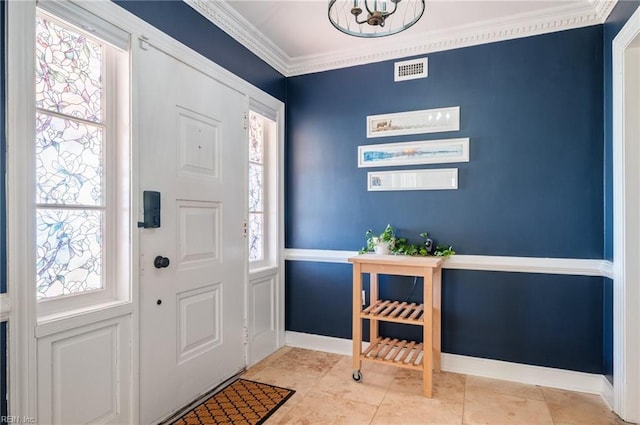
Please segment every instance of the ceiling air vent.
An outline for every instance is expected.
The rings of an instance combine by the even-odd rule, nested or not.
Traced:
[[[394,81],[400,81],[424,78],[428,77],[428,57],[398,62],[395,63]]]

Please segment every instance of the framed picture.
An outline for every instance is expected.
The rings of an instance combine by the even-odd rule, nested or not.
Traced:
[[[452,131],[459,131],[460,106],[443,108],[403,112],[379,115],[375,115],[367,116],[367,138],[429,133]]]
[[[426,141],[407,142],[383,144],[358,146],[358,168],[369,167],[396,166],[464,162],[469,162],[469,138],[459,138],[457,139],[449,139]]]
[[[397,171],[381,171],[368,173],[368,191],[433,190],[450,190],[458,188],[458,168],[450,168],[448,169],[403,170]]]

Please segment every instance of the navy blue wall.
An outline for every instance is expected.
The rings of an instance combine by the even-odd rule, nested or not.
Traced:
[[[640,0],[620,0],[605,22],[603,38],[604,52],[604,151],[604,211],[605,219],[604,223],[605,235],[604,257],[609,260],[613,260],[613,196],[612,121],[612,41],[627,21],[640,5]],[[613,282],[609,279],[605,279],[604,294],[604,373],[611,382],[613,382]]]
[[[431,54],[429,55],[429,78],[393,84],[393,61],[289,78],[287,82],[288,138],[287,151],[286,246],[294,248],[353,249],[362,246],[364,233],[369,227],[380,231],[388,223],[395,224],[402,234],[416,236],[427,229],[438,241],[449,242],[466,254],[587,258],[603,258],[602,124],[602,26],[581,29]],[[366,169],[357,169],[357,145],[453,137],[470,137],[470,163],[456,164],[459,169],[459,190],[448,191],[396,192],[366,192]],[[366,139],[365,120],[366,115],[457,105],[461,105],[461,131],[447,133]]]
[[[432,54],[429,55],[429,78],[393,84],[393,61],[290,78],[287,82],[286,247],[355,250],[363,245],[366,228],[380,230],[388,223],[394,224],[402,235],[412,237],[427,229],[437,241],[450,243],[462,254],[579,258],[603,258],[603,112],[602,25],[586,28]],[[443,295],[443,347],[447,352],[598,373],[603,372],[603,283],[601,278],[477,272],[445,271]],[[394,192],[366,192],[366,169],[357,169],[357,145],[470,136],[470,163],[459,164],[459,189],[454,191]],[[290,262],[287,266],[287,330],[350,338],[350,277],[348,266]],[[461,131],[440,134],[366,139],[366,115],[461,105]],[[322,312],[329,305],[335,305],[331,321]],[[397,291],[408,292],[411,282],[399,282]],[[389,332],[404,333],[404,328]]]
[[[233,73],[273,96],[284,102],[285,98],[285,77],[279,73],[188,5],[182,1],[150,0],[137,1],[129,0],[115,0],[117,4],[144,20]]]

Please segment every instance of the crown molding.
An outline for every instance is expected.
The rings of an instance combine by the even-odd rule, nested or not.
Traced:
[[[422,33],[402,41],[403,47],[398,48],[397,41],[382,40],[374,49],[343,50],[325,54],[292,58],[286,54],[245,19],[223,1],[207,0],[183,0],[188,4],[283,75],[288,77],[360,65],[394,59],[532,36],[605,23],[604,22],[618,0],[592,0],[588,3],[563,5],[544,11],[514,15],[508,19],[488,20],[469,25],[455,27],[447,30]]]
[[[267,38],[245,19],[223,1],[209,0],[182,0],[237,41],[257,56],[283,75],[288,76],[288,65],[291,60],[282,50]]]
[[[601,22],[604,23],[615,6],[619,0],[589,0],[593,3],[593,8]]]

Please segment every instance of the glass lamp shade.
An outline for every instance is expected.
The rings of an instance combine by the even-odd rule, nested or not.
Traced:
[[[425,0],[329,0],[328,17],[333,26],[342,32],[353,36],[369,38],[388,36],[408,29],[418,21],[424,13],[425,5]]]

